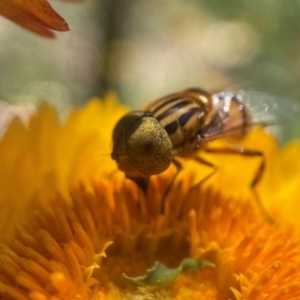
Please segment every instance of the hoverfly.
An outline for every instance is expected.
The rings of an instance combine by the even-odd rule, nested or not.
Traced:
[[[246,149],[242,147],[232,147],[221,149],[212,149],[208,147],[209,141],[230,136],[235,137],[241,137],[254,127],[274,125],[289,120],[298,111],[297,103],[274,96],[266,93],[242,90],[235,92],[225,91],[211,95],[207,92],[199,88],[191,88],[183,91],[171,94],[153,102],[142,111],[132,111],[122,117],[116,125],[113,132],[113,150],[111,154],[112,159],[116,161],[120,170],[124,172],[126,177],[136,182],[145,191],[149,177],[164,171],[174,162],[177,172],[172,183],[182,168],[176,156],[190,157],[212,168],[212,172],[200,182],[205,181],[217,171],[217,166],[197,156],[191,156],[196,151],[205,151],[214,153],[235,154],[246,156],[258,156],[263,158],[251,184],[253,191],[255,186],[259,181],[263,173],[265,165],[264,155],[261,151]],[[263,208],[258,199],[259,205],[264,212]]]

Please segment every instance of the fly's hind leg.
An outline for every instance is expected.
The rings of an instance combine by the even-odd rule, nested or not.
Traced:
[[[265,169],[265,158],[264,153],[258,150],[252,150],[241,147],[229,147],[227,148],[208,148],[204,151],[211,153],[220,154],[232,154],[245,156],[250,157],[259,157],[261,158],[261,162],[259,166],[251,183],[251,188],[253,192],[257,205],[259,209],[267,221],[272,224],[275,223],[274,219],[271,217],[265,208],[255,188],[261,179]]]

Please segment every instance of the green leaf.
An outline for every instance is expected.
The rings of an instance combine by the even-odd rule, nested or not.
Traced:
[[[133,282],[141,285],[156,286],[162,286],[173,282],[178,276],[181,272],[191,270],[200,269],[206,267],[214,267],[215,265],[209,261],[203,260],[198,260],[190,258],[183,259],[178,267],[172,269],[167,267],[163,264],[157,261],[152,268],[147,270],[146,275],[135,277],[129,277],[123,273],[123,276]]]

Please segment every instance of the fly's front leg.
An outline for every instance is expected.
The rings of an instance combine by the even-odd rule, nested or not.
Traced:
[[[226,148],[208,148],[204,151],[211,153],[220,154],[231,154],[244,156],[251,157],[259,157],[261,158],[261,162],[259,166],[251,183],[251,188],[255,197],[258,206],[261,212],[269,223],[274,223],[273,219],[266,210],[262,203],[260,198],[255,189],[256,185],[258,184],[261,179],[265,169],[265,157],[263,153],[263,152],[256,150],[252,150],[241,147],[230,147]]]
[[[178,161],[174,159],[172,161],[176,168],[176,173],[171,180],[163,194],[162,199],[160,213],[163,214],[164,214],[165,210],[165,205],[166,199],[172,187],[175,180],[182,169],[181,163]],[[136,177],[126,176],[126,178],[131,180],[136,183],[139,188],[145,193],[146,195],[149,184],[149,181],[150,177]]]
[[[175,180],[181,171],[182,170],[182,166],[180,162],[175,159],[172,160],[174,161],[172,161],[176,168],[176,173],[167,187],[163,194],[162,198],[161,211],[161,212],[159,213],[164,214],[165,210],[165,207],[166,199],[171,189],[172,185],[173,185]]]
[[[211,168],[211,172],[209,173],[194,185],[190,188],[190,191],[199,187],[203,184],[217,172],[219,168],[218,167],[218,166],[213,163],[210,162],[201,157],[193,157],[193,160],[197,161],[198,163],[206,166],[210,168]]]
[[[166,199],[168,195],[175,180],[179,174],[182,170],[182,166],[180,162],[174,159],[173,158],[173,162],[177,170],[176,174],[174,176],[168,186],[163,195],[161,210],[161,214],[163,214],[165,210],[165,205]],[[206,176],[199,182],[194,186],[192,188],[198,187],[211,177],[218,169],[218,167],[212,163],[200,157],[196,157],[193,159],[200,163],[213,169],[211,173],[210,173]]]
[[[172,161],[176,168],[176,173],[171,180],[163,194],[162,198],[160,214],[164,214],[165,210],[165,207],[166,199],[173,185],[175,180],[182,169],[181,163],[178,161],[174,159]],[[139,188],[146,194],[149,184],[149,177],[131,177],[127,176],[125,177],[136,183]]]

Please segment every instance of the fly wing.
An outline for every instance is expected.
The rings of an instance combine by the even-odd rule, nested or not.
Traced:
[[[242,134],[257,126],[269,126],[279,124],[290,120],[299,110],[299,106],[297,102],[272,95],[267,93],[252,91],[240,90],[236,92],[227,91],[212,95],[213,104],[217,114],[214,121],[207,128],[203,134],[203,138],[206,140],[213,140],[218,138]]]
[[[278,124],[285,122],[293,118],[295,114],[299,111],[299,104],[292,100],[283,98],[266,93],[253,91],[248,91],[240,90],[235,94],[242,104],[246,106],[252,117],[252,125],[261,125],[266,126]]]

